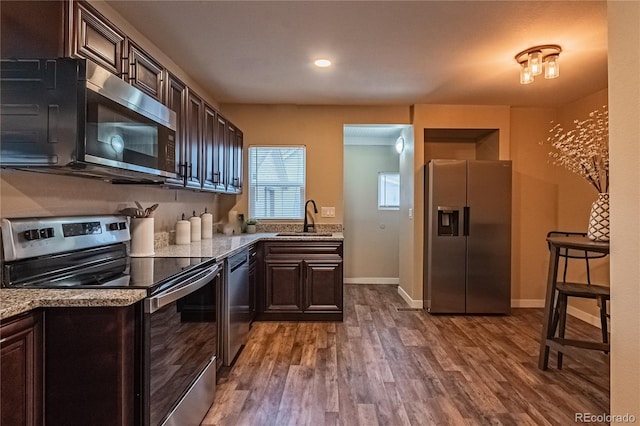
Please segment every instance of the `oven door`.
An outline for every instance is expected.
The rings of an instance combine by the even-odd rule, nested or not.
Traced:
[[[216,359],[219,355],[218,349],[221,301],[220,294],[220,268],[214,264],[205,268],[192,271],[177,284],[145,300],[145,343],[143,376],[144,424],[153,426],[160,425],[181,425],[200,424],[214,400],[216,377]]]

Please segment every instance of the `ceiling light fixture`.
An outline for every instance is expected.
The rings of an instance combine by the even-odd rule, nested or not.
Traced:
[[[528,84],[534,81],[535,76],[542,74],[544,69],[544,79],[553,79],[559,77],[559,55],[562,51],[560,45],[550,44],[548,45],[541,45],[532,47],[522,51],[515,56],[515,60],[520,66],[520,84]]]
[[[331,60],[322,58],[324,59],[317,59],[314,61],[314,65],[321,68],[325,68],[330,67],[332,63]]]

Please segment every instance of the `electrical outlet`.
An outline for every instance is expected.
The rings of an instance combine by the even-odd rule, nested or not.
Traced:
[[[321,217],[335,217],[335,207],[321,207]]]

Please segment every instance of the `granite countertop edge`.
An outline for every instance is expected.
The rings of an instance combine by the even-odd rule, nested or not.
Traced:
[[[1,288],[0,293],[0,321],[38,308],[49,307],[110,307],[127,306],[138,302],[146,297],[146,291],[141,289],[17,289]],[[156,249],[153,257],[181,257],[214,258],[219,262],[258,241],[344,241],[343,233],[334,233],[330,236],[297,235],[289,236],[281,236],[276,233],[256,233],[230,236],[220,235],[215,235],[212,239],[208,239],[186,245],[171,245]]]
[[[146,291],[139,289],[15,289],[1,288],[0,293],[0,321],[38,308],[49,307],[115,307],[128,306],[138,302],[146,297]]]

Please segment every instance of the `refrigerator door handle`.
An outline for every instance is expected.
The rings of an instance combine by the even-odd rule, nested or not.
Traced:
[[[464,237],[469,235],[470,217],[470,208],[469,206],[465,206],[464,208],[463,206],[463,233]]]

